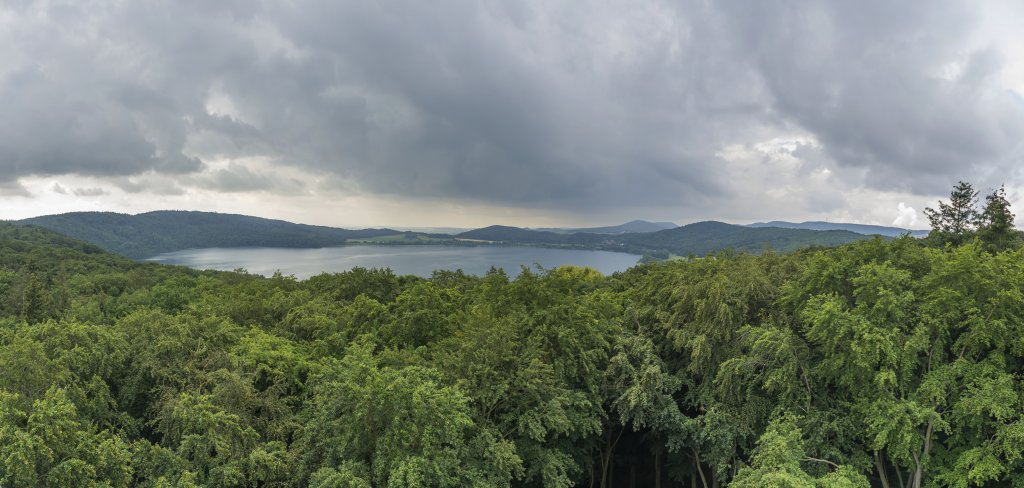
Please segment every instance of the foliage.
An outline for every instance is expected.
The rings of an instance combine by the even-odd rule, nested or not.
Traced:
[[[954,245],[959,245],[964,243],[974,229],[978,219],[978,212],[976,208],[978,193],[970,183],[959,181],[951,192],[949,204],[939,201],[939,209],[926,208],[925,213],[928,218],[932,228],[944,241]]]
[[[1021,238],[1013,228],[1014,220],[1014,215],[1010,209],[1010,205],[1005,194],[1005,188],[1001,187],[985,197],[985,204],[978,217],[977,225],[979,238],[988,246],[990,250],[997,251],[1007,249],[1021,242]]]
[[[611,277],[578,267],[473,276],[445,271],[425,279],[360,268],[303,280],[194,270],[133,262],[41,228],[0,223],[0,436],[0,486],[521,487],[627,486],[947,487],[1024,486],[1024,254],[1014,231],[997,239],[1013,216],[997,191],[973,241],[939,247],[912,238],[860,240],[837,248],[754,255],[735,252],[642,265]]]
[[[939,201],[939,209],[926,208],[925,212],[929,219],[932,229],[929,239],[939,244],[957,246],[962,245],[975,236],[982,241],[987,249],[994,252],[1020,246],[1024,241],[1024,234],[1014,229],[1014,217],[1005,193],[1005,188],[1001,187],[986,196],[984,206],[978,207],[978,192],[968,183],[961,181],[951,191],[949,204]]]

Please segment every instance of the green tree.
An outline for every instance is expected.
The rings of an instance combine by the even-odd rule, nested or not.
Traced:
[[[1002,186],[985,197],[985,205],[978,218],[977,224],[979,237],[988,249],[992,251],[998,251],[1006,249],[1013,245],[1015,240],[1019,239],[1014,229],[1014,215],[1010,209],[1010,204],[1006,197],[1005,188]]]
[[[939,210],[928,207],[924,211],[929,220],[933,231],[941,242],[957,246],[965,243],[972,233],[978,220],[977,201],[978,193],[970,183],[959,181],[950,194],[950,200],[948,204],[939,200]]]
[[[30,273],[24,280],[22,287],[22,296],[20,312],[20,317],[27,322],[32,323],[38,322],[44,318],[46,313],[46,299],[44,286],[39,281],[39,279],[35,273]]]
[[[198,395],[185,392],[166,403],[156,420],[157,431],[163,435],[162,444],[171,448],[194,469],[200,482],[205,486],[228,487],[249,485],[254,486],[287,479],[288,472],[284,444],[277,442],[258,444],[259,435],[254,429],[246,424],[240,416],[228,412],[213,403],[210,395]]]
[[[414,366],[399,368],[380,367],[370,342],[355,344],[317,380],[309,407],[306,427],[298,444],[304,479],[321,486],[374,486],[396,488],[457,487],[492,487],[509,486],[513,477],[522,473],[521,462],[510,442],[502,439],[500,434],[475,425],[470,415],[468,399],[457,387],[441,385],[436,371]]]
[[[828,460],[810,458],[805,455],[801,430],[794,419],[787,416],[771,421],[766,431],[758,440],[750,465],[740,469],[730,487],[737,488],[866,488],[870,485],[866,478],[850,468],[842,466]],[[833,472],[819,478],[813,476],[802,469],[801,463],[821,463],[833,468]]]
[[[128,487],[131,479],[131,461],[129,447],[121,438],[106,431],[97,432],[88,421],[81,419],[75,406],[70,402],[62,389],[51,388],[27,410],[22,410],[18,396],[0,389],[0,485],[49,487],[90,486]]]

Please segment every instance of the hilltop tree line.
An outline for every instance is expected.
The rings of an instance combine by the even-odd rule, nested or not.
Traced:
[[[1006,205],[1010,232],[1003,236],[998,219],[951,221],[928,239],[871,239],[839,247],[759,256],[734,253],[648,264],[608,277],[586,268],[524,269],[513,277],[498,269],[479,277],[443,270],[426,279],[360,268],[303,280],[135,263],[39,228],[0,225],[0,486],[219,487],[822,487],[1023,486],[1024,477],[1024,257]],[[935,216],[962,219],[973,197],[940,205]]]

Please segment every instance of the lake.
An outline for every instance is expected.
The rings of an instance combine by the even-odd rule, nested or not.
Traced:
[[[468,274],[483,275],[493,266],[502,268],[511,276],[518,276],[521,265],[533,268],[535,263],[547,269],[563,265],[589,266],[607,275],[636,265],[641,256],[617,252],[519,247],[405,245],[378,246],[359,245],[310,249],[272,248],[209,248],[185,250],[157,255],[146,260],[165,264],[182,265],[194,268],[228,271],[243,268],[252,273],[270,276],[276,271],[302,279],[325,272],[343,272],[355,267],[374,268],[390,268],[398,275],[409,274],[428,278],[437,269],[453,270],[461,269]]]

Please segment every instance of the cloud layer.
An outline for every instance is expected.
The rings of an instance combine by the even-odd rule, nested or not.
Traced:
[[[1022,185],[1024,109],[1024,39],[1013,26],[1024,14],[1011,4],[945,0],[898,2],[595,1],[461,1],[119,2],[98,0],[85,2],[7,2],[0,9],[0,199],[26,198],[23,178],[88,178],[88,185],[61,195],[99,199],[113,191],[162,195],[269,193],[279,206],[289,194],[327,198],[338,195],[530,209],[592,221],[616,217],[749,219],[874,213],[859,220],[902,218],[907,206],[944,193],[960,178],[985,187]]]

